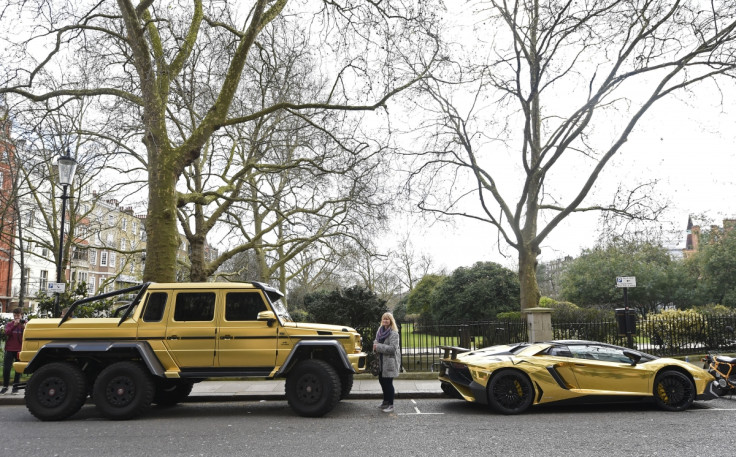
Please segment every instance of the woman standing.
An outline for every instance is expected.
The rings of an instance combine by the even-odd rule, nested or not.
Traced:
[[[383,402],[380,407],[383,412],[389,413],[394,411],[394,393],[393,379],[399,375],[400,359],[399,337],[398,328],[392,314],[388,312],[382,315],[381,325],[378,330],[376,336],[373,346],[373,351],[379,354],[379,380],[383,393]]]

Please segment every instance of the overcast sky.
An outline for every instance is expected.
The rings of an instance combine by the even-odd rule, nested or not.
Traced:
[[[657,178],[657,197],[669,199],[670,207],[662,219],[661,224],[678,230],[667,247],[684,248],[686,226],[689,214],[702,215],[721,226],[722,219],[736,216],[736,107],[720,104],[721,95],[710,88],[703,88],[694,101],[668,100],[653,108],[633,133],[624,147],[606,168],[605,175],[597,184],[595,192],[604,198],[614,191],[620,181],[635,183]],[[469,266],[478,261],[494,261],[511,268],[517,265],[516,252],[502,245],[506,258],[499,253],[496,232],[489,226],[474,222],[458,219],[453,226],[439,225],[428,228],[421,222],[414,227],[416,235],[426,231],[426,236],[416,236],[413,240],[416,249],[432,255],[438,268],[445,267],[448,272],[460,266]],[[584,249],[594,247],[598,234],[598,214],[572,215],[553,231],[544,244],[540,261],[549,261],[569,255],[575,257]],[[734,100],[726,94],[726,100]]]

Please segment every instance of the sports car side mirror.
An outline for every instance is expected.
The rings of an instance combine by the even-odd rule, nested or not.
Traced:
[[[631,366],[635,366],[640,360],[642,355],[637,352],[631,351],[624,351],[624,355],[630,359],[631,361]]]

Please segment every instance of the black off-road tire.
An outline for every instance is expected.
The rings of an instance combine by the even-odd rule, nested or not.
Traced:
[[[504,369],[493,375],[488,385],[488,391],[489,405],[497,412],[508,415],[520,414],[527,410],[532,404],[534,396],[534,390],[530,380],[524,373],[514,369]]]
[[[168,407],[173,406],[187,398],[193,389],[193,382],[186,380],[161,380],[156,383],[155,391],[152,402],[162,407]]]
[[[354,384],[354,374],[350,372],[342,372],[340,376],[341,390],[340,396],[340,400],[347,398],[351,391]]]
[[[310,359],[299,362],[293,370],[287,376],[285,388],[287,399],[291,407],[297,414],[307,417],[320,417],[332,410],[338,402],[341,392],[340,378],[334,368],[328,363],[322,360]]]
[[[694,384],[688,376],[678,371],[670,370],[659,373],[656,377],[654,383],[653,392],[655,403],[659,408],[668,411],[683,411],[688,409],[692,404],[696,395]]]
[[[152,377],[144,367],[137,363],[128,361],[115,362],[100,372],[94,384],[93,391],[93,399],[98,410],[104,417],[115,420],[126,420],[138,416],[150,407],[154,395],[155,387]]]
[[[32,415],[43,421],[55,421],[62,420],[75,414],[83,405],[88,395],[88,385],[85,375],[79,367],[70,363],[54,362],[41,367],[32,375],[25,388],[25,405]]]

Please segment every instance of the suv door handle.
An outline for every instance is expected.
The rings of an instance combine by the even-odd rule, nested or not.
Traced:
[[[176,335],[172,335],[167,338],[168,339],[173,340],[177,340],[180,338]]]
[[[224,335],[219,338],[222,340],[231,340],[232,338],[232,336],[230,335]]]

